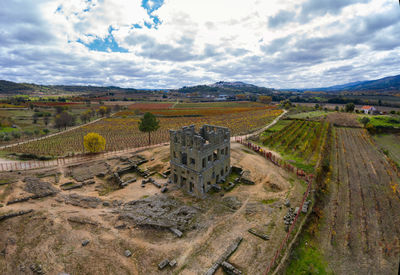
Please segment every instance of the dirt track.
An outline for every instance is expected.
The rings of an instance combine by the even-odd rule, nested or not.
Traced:
[[[390,166],[378,150],[367,133],[360,129],[336,128],[336,135],[332,159],[333,174],[330,186],[330,199],[323,212],[326,218],[320,236],[320,242],[330,266],[336,274],[397,274],[400,249],[399,243],[400,233],[400,199],[389,186],[399,180]]]

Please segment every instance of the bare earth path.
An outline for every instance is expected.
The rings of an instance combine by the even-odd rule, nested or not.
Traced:
[[[256,131],[255,132],[240,136],[232,137],[231,140],[235,140],[235,138],[237,138],[246,139],[260,134],[274,125],[287,113],[287,110],[283,110],[283,113],[281,114],[277,117],[269,124],[262,128]]]

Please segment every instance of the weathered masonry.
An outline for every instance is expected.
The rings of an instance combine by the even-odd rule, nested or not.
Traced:
[[[209,125],[205,125],[201,127],[199,133],[195,133],[195,126],[192,125],[176,131],[170,129],[171,180],[181,188],[185,190],[190,194],[202,198],[212,187],[212,185],[224,180],[230,172],[230,132],[228,128]]]

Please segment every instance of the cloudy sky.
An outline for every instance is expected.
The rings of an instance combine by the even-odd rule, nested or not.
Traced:
[[[71,84],[110,85],[139,88],[175,88],[187,85],[207,84],[222,80],[229,81],[242,81],[262,86],[278,88],[293,88],[318,87],[400,74],[400,9],[398,0],[165,0],[0,0],[0,79],[45,84]]]

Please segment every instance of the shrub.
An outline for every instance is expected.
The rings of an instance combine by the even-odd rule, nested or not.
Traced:
[[[375,134],[376,133],[376,129],[375,126],[370,123],[368,123],[366,124],[366,128],[371,134]]]
[[[95,153],[100,152],[105,150],[106,140],[100,134],[96,133],[89,133],[85,136],[84,137],[84,145],[85,149],[91,153]]]
[[[12,131],[11,133],[14,138],[20,138],[21,136],[21,134],[17,131]]]
[[[363,117],[361,120],[361,122],[364,126],[365,127],[370,121],[371,120],[367,117]]]

